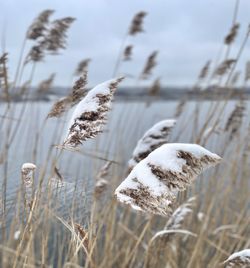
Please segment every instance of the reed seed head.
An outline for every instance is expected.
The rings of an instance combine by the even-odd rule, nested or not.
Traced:
[[[229,256],[229,258],[223,263],[227,265],[225,266],[228,268],[247,267],[245,268],[250,267],[250,249],[246,249],[238,252],[236,252]]]
[[[55,78],[55,73],[52,73],[49,78],[41,82],[38,86],[38,92],[43,93],[44,93],[48,92],[51,88]]]
[[[132,20],[131,25],[129,31],[129,35],[133,35],[132,36],[142,32],[144,32],[143,26],[143,22],[144,18],[147,14],[146,12],[142,11],[136,14]]]
[[[172,210],[172,206],[178,192],[184,190],[195,180],[197,176],[201,174],[203,170],[220,162],[221,158],[217,155],[210,152],[201,146],[194,144],[165,144],[155,150],[151,153],[134,167],[128,176],[118,187],[115,192],[117,199],[121,202],[129,205],[136,210],[143,211],[152,214],[156,214],[164,216],[168,216]]]
[[[87,72],[89,63],[90,63],[91,59],[87,58],[88,59],[85,59],[79,62],[79,63],[76,69],[75,74],[77,76],[81,75],[83,73]]]
[[[223,76],[225,74],[232,68],[233,64],[235,64],[236,60],[234,59],[228,59],[224,61],[216,68],[216,69],[214,73],[214,75],[219,76]]]
[[[117,79],[109,80],[97,86],[90,91],[88,93],[84,99],[78,104],[74,112],[70,122],[68,131],[67,136],[63,144],[64,147],[73,148],[77,147],[84,141],[88,139],[96,137],[102,131],[107,119],[107,114],[110,109],[113,98],[114,93],[118,85],[124,78],[119,78]]]
[[[155,79],[152,85],[149,90],[149,95],[151,96],[155,96],[159,94],[161,87],[160,78],[156,78],[158,79]]]
[[[51,25],[50,30],[49,28],[48,33],[45,37],[45,42],[46,50],[54,54],[57,54],[60,49],[65,49],[66,47],[67,32],[69,28],[75,19],[76,18],[69,17],[65,17],[67,18],[58,19],[52,22]]]
[[[132,53],[133,45],[129,45],[125,47],[123,54],[123,60],[126,61],[130,61],[132,56]]]
[[[158,51],[155,51],[151,54],[150,54],[147,60],[141,75],[142,80],[143,79],[147,79],[152,73],[153,68],[157,65],[156,58],[156,57],[158,53]]]
[[[207,61],[203,68],[201,70],[199,75],[199,79],[202,80],[206,78],[208,74],[211,63],[211,61]]]
[[[133,152],[132,160],[131,158],[129,161],[129,170],[130,170],[137,164],[142,160],[148,156],[151,152],[158,148],[162,145],[166,143],[168,143],[171,132],[176,123],[176,121],[172,119],[171,120],[167,119],[169,120],[164,120],[159,122],[146,131],[142,138],[139,140]]]
[[[50,17],[54,12],[54,10],[45,10],[38,15],[38,16],[33,22],[28,29],[26,36],[27,39],[35,40],[41,37],[43,37],[47,29],[47,24],[49,23],[49,19]]]
[[[22,180],[25,186],[27,187],[31,187],[33,183],[33,176],[34,172],[36,169],[36,165],[35,165],[32,163],[24,163],[22,166],[21,170],[22,176]]]
[[[238,33],[238,32],[240,25],[241,24],[238,23],[234,24],[230,30],[230,31],[226,37],[225,36],[224,43],[227,45],[229,45],[233,43]]]

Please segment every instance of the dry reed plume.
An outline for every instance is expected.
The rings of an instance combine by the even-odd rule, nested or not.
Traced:
[[[38,86],[38,92],[43,93],[47,93],[51,88],[55,78],[55,73],[53,73],[48,77],[50,78],[43,80],[45,81],[40,82],[40,84]]]
[[[161,87],[160,78],[156,78],[158,79],[155,79],[153,83],[149,89],[149,95],[151,96],[155,96],[159,94]]]
[[[230,140],[232,140],[237,134],[240,130],[240,129],[244,115],[245,107],[244,103],[241,101],[236,104],[234,109],[230,115],[226,123],[225,130],[226,132],[227,130],[230,134]]]
[[[143,79],[147,79],[152,73],[153,68],[157,65],[156,58],[156,57],[158,53],[158,51],[155,51],[151,54],[150,54],[147,60],[143,70],[140,76]]]
[[[124,50],[123,55],[123,60],[126,61],[130,61],[132,58],[132,53],[133,45],[127,45]]]
[[[41,12],[29,27],[26,35],[27,39],[35,40],[39,38],[44,36],[47,30],[47,28],[49,21],[50,16],[54,13],[54,10],[45,10]]]
[[[78,76],[82,74],[83,73],[87,72],[89,64],[91,60],[92,59],[86,58],[88,59],[85,59],[79,62],[79,63],[75,71],[75,75]]]
[[[224,43],[227,45],[229,45],[233,43],[238,33],[240,26],[241,25],[237,23],[235,24],[234,24],[230,30],[230,31],[226,37],[225,36]]]
[[[198,80],[201,80],[205,79],[208,75],[211,63],[211,61],[207,61],[206,63],[201,70],[198,78],[200,79]]]
[[[78,79],[76,81],[69,95],[60,99],[54,103],[47,117],[48,118],[57,117],[57,118],[61,117],[64,113],[77,104],[84,98],[87,93],[86,84],[87,86],[87,72],[84,72],[82,76]]]
[[[129,30],[129,35],[133,35],[132,36],[142,32],[144,32],[143,26],[143,22],[144,18],[147,14],[146,12],[142,11],[140,12],[138,12],[134,17],[131,23]]]
[[[61,49],[65,49],[66,47],[67,32],[72,23],[74,22],[75,18],[69,17],[64,17],[66,18],[58,19],[52,22],[44,41],[45,43],[46,50],[54,54],[59,53],[57,52]]]
[[[224,61],[217,67],[217,68],[214,73],[214,75],[221,76],[225,75],[228,71],[229,73],[229,71],[235,63],[237,61],[234,59],[228,59]]]

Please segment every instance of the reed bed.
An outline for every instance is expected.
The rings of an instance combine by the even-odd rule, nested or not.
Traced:
[[[237,64],[243,53],[249,34],[249,28],[237,54],[233,56],[229,53],[241,26],[236,21],[239,1],[236,1],[233,23],[224,40],[226,50],[225,57],[214,65],[209,60],[201,70],[194,85],[198,95],[216,81],[216,90],[228,89],[223,102],[190,102],[184,98],[175,103],[156,101],[150,98],[148,103],[116,103],[116,92],[125,77],[119,76],[97,85],[92,89],[87,88],[89,58],[80,61],[74,73],[77,77],[68,95],[51,103],[33,102],[28,101],[34,68],[24,89],[20,83],[26,64],[36,65],[49,53],[56,54],[66,47],[68,30],[74,19],[70,17],[50,21],[54,11],[46,10],[37,17],[29,28],[25,40],[35,42],[26,58],[21,54],[14,83],[10,84],[7,69],[7,53],[0,57],[0,84],[3,89],[1,127],[1,174],[0,225],[1,229],[0,256],[0,267],[29,267],[174,267],[250,267],[250,182],[250,140],[249,101],[243,95],[234,104],[230,100],[230,93],[235,82],[231,82]],[[132,61],[134,44],[126,45],[127,38],[144,32],[143,20],[148,13],[141,11],[135,15],[127,32],[113,73],[118,74],[123,60]],[[149,56],[136,81],[151,78],[159,52],[155,51]],[[46,95],[50,91],[55,73],[38,85],[37,93]],[[162,87],[157,78],[151,87],[146,89],[150,97],[158,95]],[[249,63],[247,61],[243,87],[247,87],[249,79]],[[19,104],[12,102],[13,92],[23,100]]]

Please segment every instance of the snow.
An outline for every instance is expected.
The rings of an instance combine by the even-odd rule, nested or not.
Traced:
[[[229,257],[224,263],[232,261],[237,258],[241,258],[239,259],[244,262],[244,261],[248,261],[250,265],[250,249],[246,249],[238,252],[236,252],[229,256]]]
[[[93,124],[91,122],[87,122],[89,130],[88,131],[82,130],[81,132],[79,125],[85,124],[85,120],[80,119],[83,114],[91,112],[96,112],[100,115],[100,108],[104,108],[102,112],[103,113],[102,118],[109,109],[110,109],[111,101],[107,101],[103,104],[100,104],[100,96],[108,96],[112,97],[115,87],[111,88],[111,84],[117,83],[121,80],[117,79],[112,79],[98,85],[88,92],[88,93],[78,104],[75,109],[67,127],[66,136],[64,139],[64,144],[71,148],[72,144],[71,141],[71,137],[77,133],[83,137],[86,135],[88,136],[91,129],[97,134],[97,133],[102,131],[105,120],[100,119],[100,121],[96,120]],[[74,129],[70,128],[74,125]],[[83,131],[85,133],[80,133]],[[91,125],[92,124],[92,128]]]
[[[35,170],[36,169],[36,165],[35,165],[32,163],[24,163],[22,166],[22,170]]]
[[[15,231],[14,235],[14,239],[17,240],[19,239],[21,232],[22,231],[19,230]]]
[[[136,147],[134,150],[133,154],[133,158],[135,158],[139,155],[150,150],[152,147],[158,144],[160,145],[168,142],[170,132],[171,128],[173,128],[176,123],[176,120],[172,119],[167,119],[169,120],[163,120],[159,122],[152,127],[148,130],[146,132],[143,136],[138,142]],[[129,165],[132,167],[138,163],[133,159],[129,160]],[[169,127],[169,131],[163,132],[163,128],[164,129]],[[161,137],[156,139],[155,140],[154,136]]]
[[[98,109],[99,105],[99,100],[97,96],[97,95],[101,94],[102,95],[107,95],[111,93],[110,86],[110,84],[115,82],[118,80],[116,79],[113,79],[106,81],[98,85],[88,92],[88,93],[79,103],[76,107],[70,120],[68,129],[68,131],[73,124],[74,124],[75,120],[76,119],[80,117],[83,113],[88,112],[95,111]]]
[[[104,179],[100,179],[100,181],[99,179],[95,185],[95,187],[103,187],[107,185],[108,183],[108,181]]]
[[[138,189],[140,183],[147,188],[150,192],[155,198],[160,197],[165,194],[171,195],[172,196],[176,196],[176,191],[170,189],[160,180],[152,172],[148,164],[160,167],[164,170],[174,172],[182,172],[182,167],[186,164],[186,160],[178,157],[178,152],[182,151],[190,153],[195,157],[200,158],[204,156],[208,156],[213,158],[218,161],[221,159],[218,155],[212,153],[201,146],[195,144],[191,144],[174,143],[170,144],[165,144],[160,147],[152,152],[144,159],[137,164],[132,170],[128,176],[118,187],[115,192],[115,194],[120,202],[130,204],[134,200],[130,197],[120,192],[126,189]],[[211,165],[206,165],[202,167],[205,169]],[[165,200],[168,204],[172,204],[170,200],[169,201]],[[186,175],[185,173],[182,174]]]
[[[195,197],[192,197],[188,199],[188,201],[178,207],[171,216],[166,225],[164,229],[176,229],[180,228],[186,216],[189,214],[193,211],[191,207],[196,199]]]

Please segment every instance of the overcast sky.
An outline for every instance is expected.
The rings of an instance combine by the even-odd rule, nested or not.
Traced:
[[[0,11],[1,35],[4,36],[6,49],[9,53],[10,60],[9,64],[10,74],[14,76],[21,47],[27,28],[38,13],[45,9],[56,9],[53,19],[68,16],[76,17],[77,19],[69,31],[68,48],[59,55],[47,57],[44,63],[38,64],[35,74],[34,84],[45,78],[52,72],[57,72],[56,85],[67,86],[72,82],[72,75],[78,62],[86,57],[92,59],[89,69],[89,78],[91,85],[102,81],[111,78],[123,37],[134,14],[142,10],[148,12],[144,26],[146,32],[129,39],[128,44],[134,44],[133,61],[122,64],[120,71],[137,75],[141,72],[147,56],[154,50],[159,50],[158,64],[153,73],[152,80],[158,76],[162,77],[162,83],[169,85],[192,85],[201,68],[207,60],[216,58],[221,48],[224,37],[229,31],[232,21],[235,0],[120,0],[0,0]],[[250,0],[241,0],[238,16],[238,21],[241,25],[239,34],[232,52],[232,58],[238,50],[250,21]],[[245,63],[250,57],[250,42],[248,44],[238,68],[243,70]],[[132,85],[134,81],[127,79],[127,83]],[[28,67],[24,75],[30,75]]]

